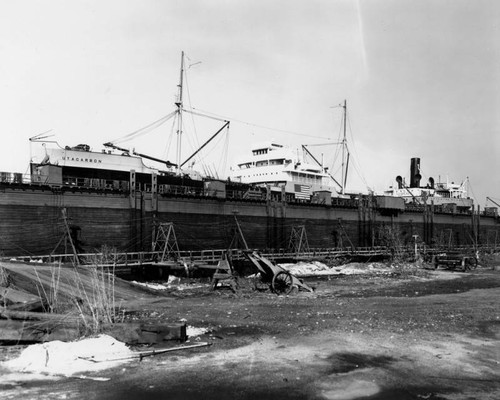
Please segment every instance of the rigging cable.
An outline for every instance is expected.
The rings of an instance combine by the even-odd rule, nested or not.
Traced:
[[[338,159],[340,155],[340,146],[337,146],[335,152],[331,166],[332,175],[334,175],[334,176],[338,174],[341,168],[341,163],[335,170],[335,164]],[[337,137],[337,141],[334,143],[341,144],[343,143],[342,134],[342,120],[341,118],[341,122],[339,125],[339,129]],[[332,108],[339,108],[344,107],[341,105],[339,105],[334,107]],[[333,122],[335,126],[335,121],[333,121]]]
[[[165,160],[166,159],[167,159],[170,152],[170,148],[174,137],[175,137],[175,132],[174,134],[175,127],[177,120],[177,118],[173,118],[172,120],[172,124],[170,129],[170,133],[168,139],[165,144],[164,152],[163,152]]]
[[[318,136],[305,134],[297,132],[280,129],[269,127],[262,125],[252,123],[241,120],[220,115],[220,114],[213,113],[203,110],[192,107],[193,110],[207,114],[209,114],[205,116],[210,116],[210,115],[218,117],[224,120],[228,120],[234,123],[234,122],[249,126],[260,128],[268,130],[296,135],[300,136],[318,138],[322,138],[327,140],[331,140],[331,138],[322,136]],[[185,110],[189,112],[189,110]]]
[[[223,172],[226,171],[227,166],[227,162],[229,151],[229,142],[230,138],[229,133],[229,126],[228,124],[226,131],[224,145],[221,159],[220,160],[221,165],[219,165],[219,170]],[[229,174],[224,174],[227,175]]]
[[[190,148],[195,149],[200,148],[198,135],[195,123],[193,116],[193,114],[191,114],[191,121],[193,126],[194,138],[194,142],[195,140],[194,146],[190,143],[192,147]],[[189,106],[192,109],[192,105],[190,93],[187,71],[184,71],[184,76],[185,84]],[[188,135],[188,141],[189,139],[191,135]]]
[[[141,136],[155,129],[160,126],[171,118],[177,114],[177,110],[165,116],[164,116],[157,120],[151,123],[146,126],[117,139],[110,141],[110,143],[117,144],[125,142],[130,140],[136,137]]]
[[[479,203],[474,193],[472,186],[468,180],[468,177],[467,179],[469,188],[472,194],[472,197],[475,203],[478,204],[479,204]]]
[[[192,105],[188,79],[186,71],[185,73],[185,78],[187,94],[189,106],[190,109],[182,109],[191,115],[191,119],[193,127],[194,135],[194,146],[193,143],[189,143],[193,149],[200,149],[200,142],[194,119],[195,115],[219,121],[228,122],[212,116],[193,111],[191,111],[195,109]],[[195,155],[195,160],[201,164],[203,169],[205,170],[209,167],[204,164],[204,157],[202,157],[201,152]],[[205,152],[205,156],[211,153],[209,151]],[[217,145],[221,140],[217,141],[213,147]],[[188,142],[190,139],[191,135],[188,135]],[[227,158],[227,152],[225,152],[225,157]],[[224,151],[222,155],[224,158]],[[224,161],[227,163],[227,159]]]
[[[353,166],[356,171],[363,182],[368,189],[370,189],[370,188],[364,176],[361,171],[361,168],[357,161],[358,157],[356,148],[355,146],[354,137],[352,133],[352,130],[351,121],[348,113],[346,120],[347,118],[349,128],[349,132],[351,137],[351,141],[353,145],[353,151],[355,155],[355,157],[353,157]]]

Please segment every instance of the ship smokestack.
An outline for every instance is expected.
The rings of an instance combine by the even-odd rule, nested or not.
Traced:
[[[402,177],[398,175],[396,178],[396,181],[398,185],[398,189],[402,189],[403,187],[403,179]]]
[[[410,188],[416,188],[420,187],[420,181],[422,177],[421,178],[420,171],[420,158],[411,158],[410,175]]]
[[[435,182],[433,177],[431,177],[430,176],[429,181],[430,188],[434,189],[435,187]]]

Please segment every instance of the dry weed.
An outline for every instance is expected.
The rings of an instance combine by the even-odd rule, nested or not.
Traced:
[[[87,333],[92,334],[99,333],[102,329],[103,324],[116,322],[120,313],[119,307],[116,303],[115,294],[115,263],[106,266],[101,260],[117,259],[106,252],[102,256],[97,258],[92,265],[81,267],[75,270],[75,296],[73,301],[81,317]],[[82,278],[82,274],[89,277],[87,285]],[[82,270],[82,267],[86,269],[85,274]]]
[[[6,269],[0,266],[0,287],[8,287],[9,283],[9,278],[8,273]]]
[[[61,273],[61,263],[59,263],[57,267],[51,267],[50,272],[51,276],[49,289],[46,290],[41,278],[38,274],[36,267],[34,267],[34,271],[37,278],[38,282],[37,288],[38,294],[42,302],[43,306],[45,312],[56,313],[61,311],[61,306],[59,292],[59,286]]]
[[[390,266],[393,270],[392,276],[402,279],[409,279],[415,277],[428,278],[430,275],[429,271],[423,268],[420,262],[411,263],[403,262],[399,262]]]

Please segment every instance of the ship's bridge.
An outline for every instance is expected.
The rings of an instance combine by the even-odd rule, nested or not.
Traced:
[[[269,141],[253,145],[251,154],[240,159],[236,164],[237,168],[233,172],[233,178],[244,183],[283,185],[287,182],[292,183],[297,183],[309,185],[315,189],[328,186],[329,176],[324,172],[322,167],[318,165],[305,162],[298,151],[288,147]]]
[[[252,153],[254,156],[263,154],[267,154],[273,151],[279,150],[284,148],[284,146],[276,143],[270,142],[262,142],[264,143],[259,143],[252,146]]]

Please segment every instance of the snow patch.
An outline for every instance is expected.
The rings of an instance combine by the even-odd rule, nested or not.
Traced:
[[[1,366],[13,371],[34,373],[39,374],[71,376],[77,373],[92,371],[98,371],[116,366],[128,361],[134,354],[125,344],[107,335],[99,335],[98,337],[85,339],[74,342],[67,342],[55,341],[39,344],[31,345],[24,349],[17,358],[1,363]]]
[[[185,290],[201,288],[208,286],[207,284],[190,284],[192,283],[185,284],[181,284],[181,278],[173,276],[169,276],[168,281],[164,283],[141,282],[135,281],[131,281],[132,284],[144,287],[155,290],[162,290],[175,289],[180,291]]]
[[[304,276],[308,276],[315,275],[313,276],[328,275],[349,275],[362,274],[385,273],[390,273],[392,269],[381,263],[372,263],[368,264],[362,263],[351,263],[334,267],[330,267],[323,263],[316,261],[311,262],[305,262],[282,264],[277,264],[297,277]]]
[[[193,337],[199,336],[204,334],[208,332],[209,330],[209,328],[196,327],[188,325],[186,327],[186,333],[188,337],[188,338]]]
[[[132,284],[144,287],[155,290],[164,290],[168,289],[168,287],[162,284],[158,284],[145,282],[131,281]]]

